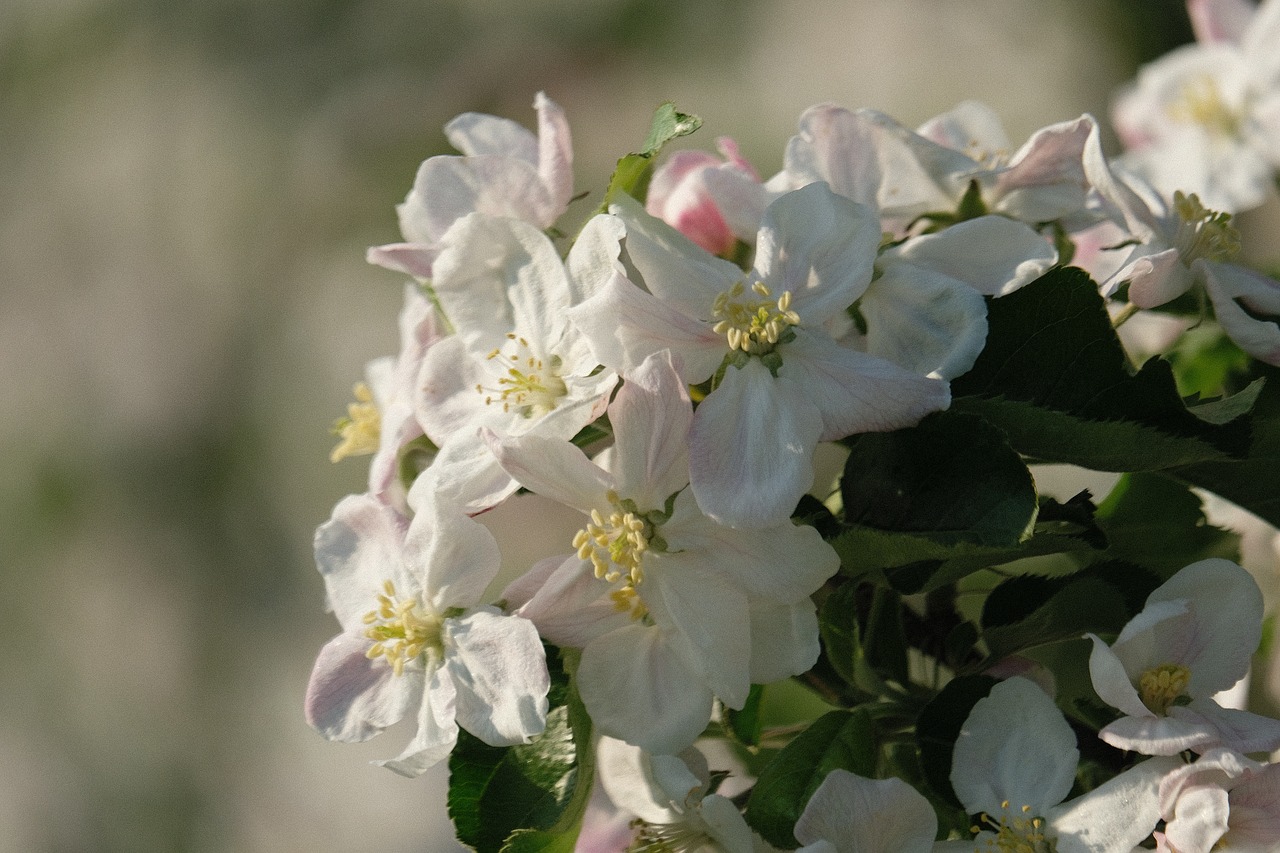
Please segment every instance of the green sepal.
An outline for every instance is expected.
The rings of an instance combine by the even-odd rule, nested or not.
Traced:
[[[878,741],[871,716],[860,707],[849,711],[832,711],[819,718],[807,729],[795,737],[762,771],[747,801],[745,815],[748,824],[770,844],[783,849],[796,849],[799,845],[793,834],[795,824],[812,794],[831,770],[839,768],[867,777],[873,776],[877,765]]]
[[[750,750],[759,746],[762,729],[761,704],[764,693],[764,685],[752,684],[743,709],[724,708],[723,715],[726,733],[736,742]]]

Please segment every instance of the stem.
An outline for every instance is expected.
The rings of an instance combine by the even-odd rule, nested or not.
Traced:
[[[1116,315],[1112,322],[1113,329],[1117,329],[1126,322],[1140,310],[1138,306],[1130,303]]]

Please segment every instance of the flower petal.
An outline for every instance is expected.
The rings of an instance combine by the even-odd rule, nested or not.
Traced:
[[[516,616],[503,616],[495,609],[481,609],[445,622],[446,665],[457,693],[457,720],[462,727],[486,743],[495,746],[527,743],[545,728],[550,683],[544,650],[533,622]]]
[[[365,637],[345,633],[337,636],[323,647],[316,661],[306,693],[305,710],[307,722],[328,739],[346,742],[364,741],[399,721],[422,695],[422,674],[408,670],[399,677],[382,661],[373,661],[366,654],[371,642]]]
[[[1050,828],[1057,836],[1057,850],[1061,853],[1129,853],[1150,834],[1160,820],[1159,799],[1159,784],[1162,777],[1179,764],[1176,760],[1155,758],[1144,761],[1114,777],[1086,794],[1050,811],[1047,816]]]
[[[636,501],[642,510],[661,509],[669,496],[684,488],[689,482],[688,457],[688,439],[694,415],[687,388],[672,362],[671,353],[665,350],[646,358],[638,368],[625,376],[625,382],[608,409],[615,436],[614,453],[611,467],[620,493]]]
[[[838,853],[926,853],[932,848],[937,828],[937,818],[930,803],[910,785],[898,778],[868,779],[838,768],[830,772],[814,792],[796,823],[793,835],[803,844],[813,844],[821,840],[833,842]]]
[[[431,674],[418,715],[418,727],[414,737],[401,754],[395,759],[372,762],[405,776],[412,778],[420,775],[428,769],[448,757],[457,741],[458,727],[455,718],[455,690],[447,670],[438,666]]]

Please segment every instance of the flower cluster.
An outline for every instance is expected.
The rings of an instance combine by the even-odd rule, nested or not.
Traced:
[[[1233,215],[1263,197],[1280,163],[1280,2],[1190,2],[1201,43],[1150,67],[1117,109],[1131,151],[1111,161],[1089,114],[1048,126],[1015,148],[990,108],[969,101],[913,130],[881,112],[823,104],[805,111],[768,180],[727,138],[712,152],[661,150],[701,122],[663,104],[642,151],[624,157],[593,214],[575,193],[569,124],[561,107],[539,93],[536,133],[502,117],[465,113],[444,128],[458,154],[428,158],[398,212],[404,242],[371,248],[368,260],[407,276],[398,355],[371,363],[338,432],[334,458],[372,453],[367,493],[343,499],[315,536],[316,560],[342,631],[321,650],[306,697],[307,720],[328,739],[362,741],[414,713],[417,733],[388,767],[410,777],[449,759],[452,809],[462,840],[477,849],[688,850],[925,851],[942,847],[1004,851],[1277,850],[1280,809],[1269,751],[1280,749],[1280,722],[1216,699],[1244,678],[1262,637],[1263,601],[1255,580],[1235,562],[1235,538],[1206,524],[1194,486],[1276,521],[1274,445],[1280,433],[1280,283],[1241,265]],[[578,518],[557,548],[498,583],[502,555],[487,512],[530,493]],[[1037,490],[1034,465],[1060,461],[1123,475],[1102,501],[1085,491],[1063,502]],[[1178,319],[1175,336],[1141,349],[1116,334],[1135,315]],[[796,717],[777,686],[790,677],[810,688],[827,712]],[[695,740],[722,738],[738,765],[712,773]]]

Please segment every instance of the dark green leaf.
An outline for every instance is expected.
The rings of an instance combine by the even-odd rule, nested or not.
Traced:
[[[1208,524],[1202,511],[1200,498],[1174,479],[1156,474],[1135,473],[1123,476],[1106,499],[1098,507],[1097,519],[1107,533],[1111,557],[1147,568],[1163,580],[1190,563],[1210,556],[1238,558],[1238,538],[1233,534]],[[1269,488],[1276,489],[1274,480]]]
[[[463,730],[449,761],[450,778],[447,805],[459,839],[482,853],[499,853],[511,834],[520,829],[551,830],[517,842],[516,851],[559,850],[555,836],[568,835],[572,846],[592,786],[593,768],[589,744],[590,721],[558,656],[550,649],[548,656],[552,687],[546,730],[529,744],[494,748]]]
[[[1031,284],[1007,296],[988,301],[989,333],[985,347],[971,371],[953,381],[954,408],[982,415],[1003,429],[1016,450],[1038,459],[1073,463],[1099,470],[1159,470],[1190,463],[1241,457],[1248,449],[1249,429],[1245,418],[1220,423],[1221,408],[1205,410],[1203,418],[1183,403],[1168,362],[1151,358],[1135,375],[1131,371],[1095,283],[1082,270],[1058,267]]]
[[[841,768],[863,776],[872,776],[875,772],[878,748],[871,718],[861,708],[850,711],[833,711],[821,717],[788,744],[762,772],[748,800],[745,814],[748,824],[771,844],[782,849],[794,849],[799,846],[793,835],[794,826],[813,792],[831,770]]]
[[[1131,616],[1123,595],[1115,587],[1096,577],[1041,578],[1032,576],[1021,576],[1002,582],[988,597],[983,610],[984,638],[993,661],[1032,647],[1079,636],[1086,632],[1103,633],[1119,631]]]
[[[1008,445],[1000,431],[976,416],[950,411],[931,414],[914,427],[886,433],[869,433],[853,436],[845,442],[850,449],[841,484],[846,522],[883,530],[928,534],[936,542],[1013,546],[1026,538],[1037,510],[1035,486],[1024,463]]]
[[[963,675],[951,680],[921,711],[916,723],[916,738],[920,751],[921,765],[930,787],[939,799],[954,807],[960,807],[950,783],[953,749],[961,728],[975,704],[989,693],[996,680],[984,675]]]

